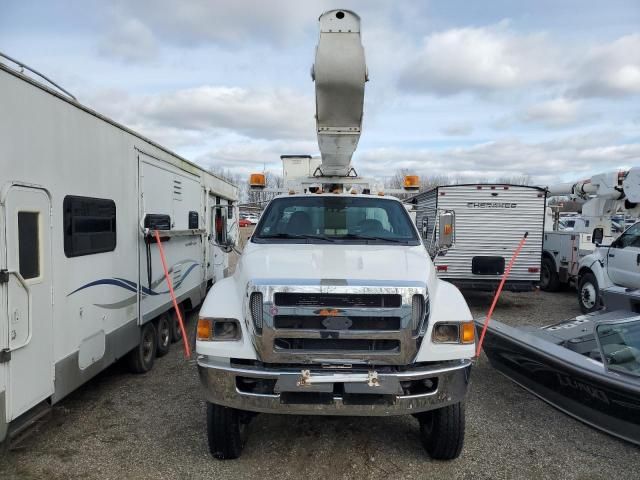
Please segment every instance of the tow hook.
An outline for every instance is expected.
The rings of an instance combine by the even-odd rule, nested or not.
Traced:
[[[298,387],[302,387],[317,384],[342,382],[353,383],[367,383],[368,386],[373,387],[379,387],[380,385],[377,372],[371,370],[366,374],[344,374],[322,375],[312,375],[310,370],[306,369],[301,371],[301,375],[298,379],[297,384]]]

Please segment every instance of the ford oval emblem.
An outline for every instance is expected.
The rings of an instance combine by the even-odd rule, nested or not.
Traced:
[[[350,318],[346,317],[327,317],[322,320],[323,325],[326,329],[333,330],[345,330],[351,327],[353,322]]]

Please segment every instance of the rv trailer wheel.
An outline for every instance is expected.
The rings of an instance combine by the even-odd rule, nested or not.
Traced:
[[[216,458],[220,460],[236,459],[240,456],[246,441],[247,425],[250,417],[242,411],[207,402],[207,431],[209,451]]]
[[[423,445],[431,458],[439,460],[451,460],[457,458],[461,453],[464,441],[465,425],[465,410],[464,403],[460,402],[455,404],[440,408],[432,411],[428,411],[417,415],[420,425],[420,434]]]
[[[170,316],[166,312],[158,317],[156,326],[157,332],[157,346],[156,353],[157,357],[161,357],[165,355],[169,352],[171,343],[171,337],[172,333]]]
[[[171,334],[171,341],[174,343],[180,341],[182,338],[182,332],[180,329],[179,324],[178,317],[174,308],[172,308],[169,314],[170,318]],[[184,305],[180,304],[178,307],[180,310],[181,315],[184,321],[186,322]]]
[[[544,257],[542,260],[541,269],[540,284],[540,288],[544,291],[552,291],[550,292],[558,291],[560,286],[560,282],[558,274],[555,268],[554,262],[550,258]]]
[[[142,327],[141,334],[141,338],[139,343],[129,354],[129,368],[135,373],[145,373],[151,370],[154,364],[156,355],[157,341],[157,334],[153,322],[148,322]]]
[[[589,313],[601,309],[599,287],[598,282],[594,274],[590,271],[589,271],[580,276],[578,288],[578,295],[579,305],[582,313]]]

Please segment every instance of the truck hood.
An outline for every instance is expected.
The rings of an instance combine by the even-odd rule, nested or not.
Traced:
[[[406,281],[415,281],[427,284],[431,275],[435,275],[433,267],[423,246],[384,245],[312,244],[271,244],[267,245],[248,243],[236,271],[247,281],[259,279],[316,280],[342,280],[373,281],[377,284],[389,282]]]

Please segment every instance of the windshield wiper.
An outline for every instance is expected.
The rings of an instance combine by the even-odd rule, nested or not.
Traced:
[[[259,235],[255,238],[264,239],[303,239],[318,240],[322,240],[330,242],[335,242],[335,240],[324,235],[299,234],[277,233],[278,234]]]
[[[339,238],[355,239],[368,240],[373,240],[386,241],[396,243],[407,243],[410,239],[403,239],[391,238],[382,236],[364,235],[351,233],[344,235],[340,236]]]

